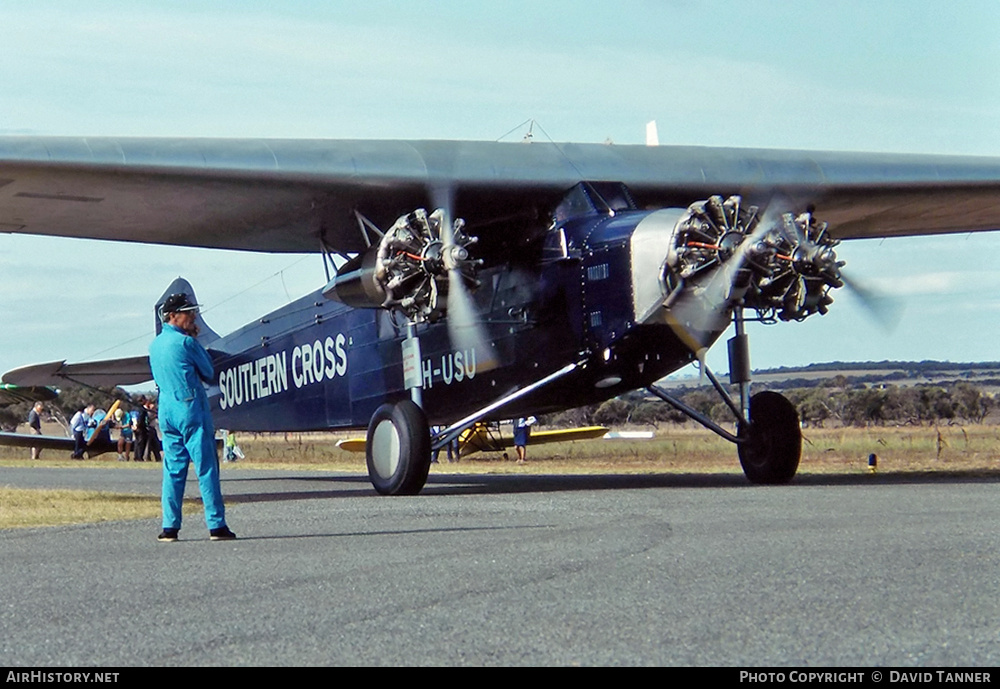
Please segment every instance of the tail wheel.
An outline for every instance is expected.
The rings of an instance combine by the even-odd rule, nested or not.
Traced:
[[[382,404],[375,412],[369,424],[366,441],[366,459],[370,479],[377,492],[383,495],[414,495],[420,492],[427,478],[431,461],[429,428],[426,417],[420,407],[408,399],[399,402]]]
[[[754,484],[785,484],[793,478],[797,470],[801,454],[801,432],[797,410],[786,398],[776,392],[764,391],[752,396],[750,403],[750,424],[740,424],[739,435],[744,441],[738,445],[739,458],[746,477]]]

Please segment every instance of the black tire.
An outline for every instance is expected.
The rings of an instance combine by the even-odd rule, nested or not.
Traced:
[[[740,462],[747,478],[754,484],[782,484],[790,482],[797,470],[801,454],[801,432],[798,413],[794,405],[781,395],[770,391],[764,391],[752,396],[750,403],[750,424],[740,424],[739,435],[745,440],[737,446]]]
[[[369,424],[366,440],[366,457],[369,476],[376,491],[383,495],[414,495],[420,492],[426,482],[431,460],[429,428],[425,414],[416,404],[407,399],[400,402],[383,404],[375,411]]]

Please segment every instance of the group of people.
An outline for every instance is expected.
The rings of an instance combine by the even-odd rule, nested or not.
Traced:
[[[119,421],[121,432],[118,442],[119,460],[124,461],[129,461],[130,440],[134,450],[135,461],[161,461],[162,445],[157,431],[156,416],[156,401],[144,397],[139,399],[139,408],[126,414],[120,409],[116,411],[115,416]]]
[[[134,449],[134,461],[161,461],[162,445],[157,431],[156,416],[156,401],[142,396],[138,401],[139,408],[130,412],[126,412],[120,408],[115,410],[112,426],[120,430],[117,444],[119,461],[130,461]]]
[[[130,461],[134,452],[135,461],[161,461],[161,443],[156,428],[156,404],[154,400],[142,397],[138,401],[138,409],[129,413],[118,407],[110,418],[100,419],[96,417],[96,406],[92,403],[78,409],[70,421],[70,430],[74,439],[73,459],[83,459],[89,445],[98,439],[105,445],[115,443],[111,432],[118,431],[117,448],[119,461]],[[37,403],[29,415],[29,426],[34,434],[40,434],[40,416],[43,410],[41,403]],[[41,451],[32,447],[32,457],[37,459]]]

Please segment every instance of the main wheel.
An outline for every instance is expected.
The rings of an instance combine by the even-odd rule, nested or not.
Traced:
[[[789,482],[796,473],[801,453],[801,432],[797,410],[786,398],[776,392],[764,391],[752,396],[750,403],[750,424],[740,424],[739,435],[744,441],[738,445],[739,458],[746,477],[754,484],[781,484]]]
[[[416,404],[408,400],[383,404],[375,411],[369,424],[366,440],[366,455],[369,477],[377,492],[384,495],[414,495],[420,492],[426,481],[431,461],[429,427],[424,413]]]

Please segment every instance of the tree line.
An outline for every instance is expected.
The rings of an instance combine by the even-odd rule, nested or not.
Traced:
[[[916,385],[910,386],[853,384],[838,376],[822,385],[782,389],[782,393],[796,406],[804,426],[822,427],[826,425],[856,426],[901,425],[930,425],[944,423],[982,423],[997,406],[997,399],[979,385],[969,382],[957,382],[946,385]],[[680,424],[689,418],[644,391],[634,391],[604,402],[541,417],[542,424],[563,427],[594,425],[617,426],[628,424],[658,427],[662,424]],[[141,393],[131,394],[119,388],[94,388],[66,386],[56,399],[45,403],[49,417],[64,423],[79,409],[92,402],[106,410],[116,399],[122,401],[127,410],[137,408]],[[713,390],[698,388],[674,393],[686,404],[719,423],[731,422],[734,416]],[[10,432],[26,420],[33,403],[23,402],[0,408],[0,427]],[[755,392],[765,386],[754,386]]]
[[[982,423],[997,405],[997,399],[978,385],[967,382],[958,382],[947,386],[931,385],[899,386],[895,385],[853,386],[841,384],[786,389],[781,392],[795,405],[804,426],[822,427],[826,425],[855,426],[901,425],[931,425],[943,423]],[[667,423],[684,423],[688,417],[642,391],[635,391],[620,397],[597,404],[547,416],[540,420],[552,425],[565,427],[591,425],[618,426],[626,424],[657,426]],[[681,401],[717,423],[733,422],[733,414],[715,392],[707,389],[693,389],[674,393]],[[756,392],[765,386],[754,386]]]

